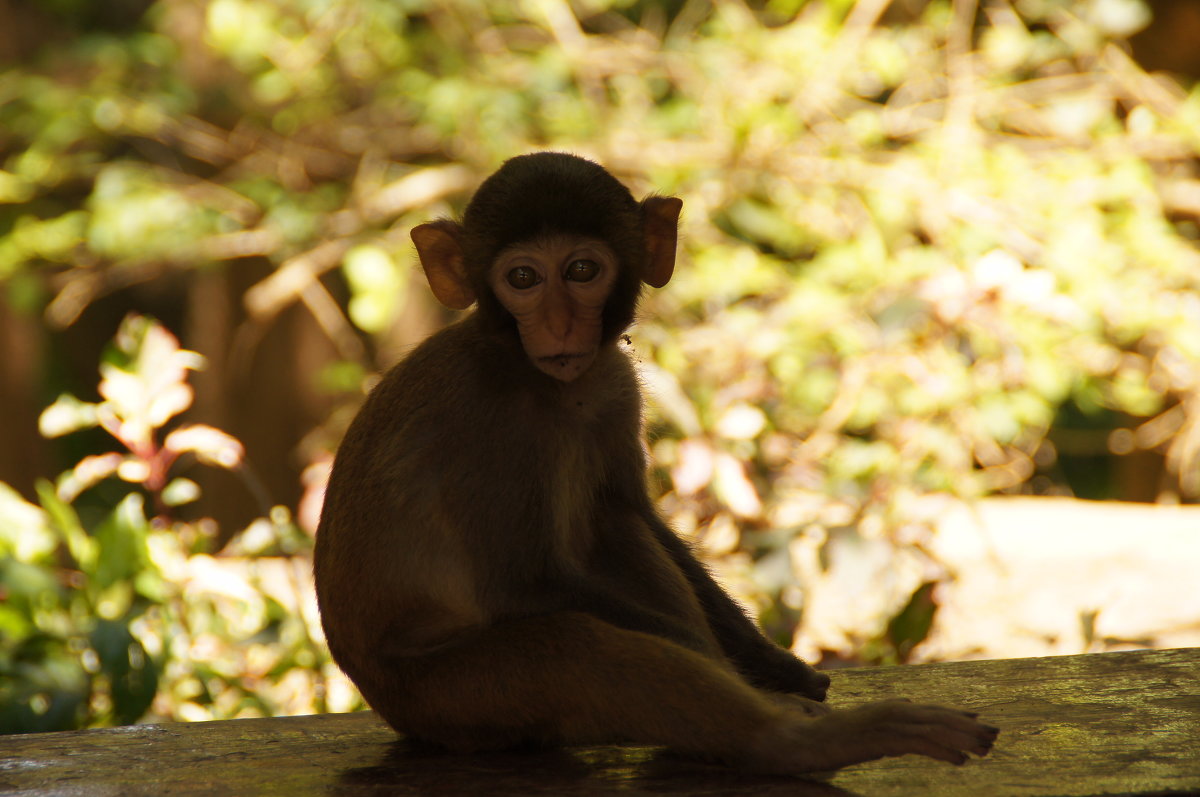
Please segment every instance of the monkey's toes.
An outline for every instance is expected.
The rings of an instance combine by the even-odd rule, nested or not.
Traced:
[[[980,723],[980,732],[978,735],[979,744],[977,749],[972,752],[979,756],[985,756],[992,748],[1000,732],[1000,728]]]

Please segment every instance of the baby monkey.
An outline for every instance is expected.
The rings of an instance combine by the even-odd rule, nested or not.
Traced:
[[[639,378],[617,341],[632,321],[641,286],[664,287],[674,270],[680,199],[653,195],[640,202],[602,166],[569,154],[537,153],[510,159],[480,186],[460,221],[440,220],[417,226],[411,235],[435,298],[450,308],[476,310],[424,342],[388,373],[370,395],[339,446],[315,543],[315,578],[322,619],[333,656],[375,710],[398,732],[464,752],[537,744],[571,745],[622,742],[659,745],[759,773],[802,774],[910,752],[957,764],[989,751],[998,732],[964,711],[897,700],[832,712],[823,702],[830,679],[766,638],[662,520],[647,490]]]

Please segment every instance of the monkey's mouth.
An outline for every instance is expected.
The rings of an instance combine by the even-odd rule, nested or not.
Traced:
[[[591,357],[590,353],[563,353],[556,355],[539,357],[537,362],[542,363],[555,367],[562,367],[576,361]]]
[[[573,380],[585,371],[591,363],[594,357],[594,353],[563,353],[556,355],[539,357],[533,362],[538,369],[560,381],[568,382]]]

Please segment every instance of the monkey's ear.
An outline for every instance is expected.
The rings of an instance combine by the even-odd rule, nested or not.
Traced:
[[[467,276],[460,238],[463,233],[461,225],[446,219],[416,226],[410,233],[431,289],[437,299],[448,308],[458,310],[467,309],[475,300],[475,295]]]
[[[645,240],[648,254],[646,271],[642,276],[643,281],[655,288],[664,287],[671,277],[675,266],[678,220],[683,202],[677,197],[663,197],[651,196],[642,201],[642,206]]]

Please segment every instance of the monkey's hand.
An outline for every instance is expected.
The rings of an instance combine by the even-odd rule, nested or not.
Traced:
[[[758,749],[751,762],[755,769],[784,774],[799,774],[826,771],[885,757],[916,754],[959,765],[968,760],[968,754],[983,756],[989,752],[998,734],[998,729],[978,721],[976,714],[939,706],[915,704],[904,700],[890,700],[847,710],[836,710],[824,716],[806,717],[795,711],[789,711],[771,736],[768,730],[759,739]]]

